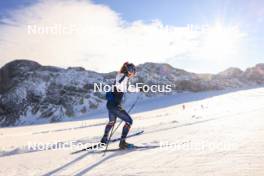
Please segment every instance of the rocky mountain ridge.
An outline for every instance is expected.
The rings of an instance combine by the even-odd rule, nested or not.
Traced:
[[[105,92],[93,92],[94,83],[110,84],[114,82],[116,72],[106,73],[99,73],[87,70],[81,67],[70,67],[66,69],[50,66],[43,66],[36,62],[28,60],[16,60],[7,64],[0,69],[0,126],[8,126],[26,124],[33,124],[38,121],[42,120],[48,123],[61,121],[67,118],[73,118],[86,113],[105,105]],[[181,69],[174,68],[168,64],[150,63],[145,63],[137,66],[137,76],[131,81],[134,83],[141,82],[148,85],[159,84],[163,85],[170,84],[175,85],[172,93],[176,92],[189,91],[195,92],[211,90],[220,90],[228,88],[240,88],[260,85],[264,85],[264,64],[258,64],[243,71],[238,68],[230,68],[217,74],[199,74],[191,73]],[[146,96],[155,96],[155,93],[145,93]]]

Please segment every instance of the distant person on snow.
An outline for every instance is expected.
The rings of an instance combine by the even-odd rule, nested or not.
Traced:
[[[129,87],[129,79],[135,76],[136,72],[136,69],[134,64],[126,62],[127,63],[124,63],[120,71],[116,76],[116,79],[114,85],[114,90],[111,91],[106,93],[108,114],[109,114],[109,121],[105,128],[104,134],[100,142],[104,144],[108,143],[108,139],[109,133],[113,127],[116,121],[117,117],[121,119],[125,122],[125,124],[122,131],[121,138],[119,145],[120,149],[132,148],[134,145],[126,142],[126,138],[132,125],[133,121],[130,115],[123,109],[121,104],[124,93],[124,92],[128,91],[135,92],[139,92],[139,90],[133,87]]]

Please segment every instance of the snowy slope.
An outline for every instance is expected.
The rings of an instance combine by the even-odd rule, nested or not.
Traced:
[[[203,97],[195,99],[186,99],[186,95],[178,96],[178,101],[182,103],[163,106],[158,106],[167,98],[173,101],[168,97],[160,97],[152,101],[141,102],[135,109],[137,113],[132,114],[134,121],[132,132],[141,129],[145,130],[144,134],[127,140],[139,145],[156,145],[169,143],[173,146],[146,150],[109,152],[103,158],[102,154],[90,154],[86,152],[70,156],[71,149],[38,151],[30,150],[25,147],[29,142],[50,143],[75,141],[89,143],[98,141],[102,134],[106,118],[51,124],[9,128],[0,128],[1,147],[0,160],[1,165],[0,175],[84,175],[99,176],[136,175],[193,176],[199,175],[218,176],[244,176],[249,175],[264,176],[264,137],[264,121],[263,117],[264,109],[264,88],[258,88],[226,93],[209,92],[207,97],[201,93],[193,93],[193,97]],[[110,148],[116,148],[117,144],[110,144]],[[151,109],[154,104],[157,108]],[[186,108],[183,109],[183,102]],[[116,136],[120,135],[120,131]]]

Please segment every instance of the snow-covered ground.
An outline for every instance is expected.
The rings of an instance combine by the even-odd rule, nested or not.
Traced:
[[[137,105],[133,115],[134,123],[130,133],[144,129],[144,134],[127,140],[138,145],[152,145],[169,144],[171,145],[152,149],[143,149],[139,150],[108,152],[104,157],[102,154],[85,152],[73,155],[69,154],[73,150],[69,148],[62,150],[36,150],[27,146],[34,143],[45,144],[67,144],[71,142],[80,143],[92,143],[99,140],[103,132],[107,118],[99,118],[42,125],[37,125],[0,129],[0,164],[0,175],[81,175],[102,176],[135,175],[194,176],[199,175],[218,176],[241,176],[264,176],[264,97],[264,88],[258,88],[231,92],[216,92],[185,94],[168,97],[160,97],[153,99],[144,100]],[[113,143],[109,148],[116,148],[119,144]],[[120,136],[120,129],[115,136]],[[107,116],[103,112],[101,116]]]

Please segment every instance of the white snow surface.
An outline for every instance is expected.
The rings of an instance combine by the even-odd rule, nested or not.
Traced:
[[[28,144],[38,143],[43,144],[55,143],[64,144],[72,142],[89,144],[99,141],[102,135],[107,118],[107,114],[103,112],[96,114],[99,118],[84,117],[77,121],[73,121],[49,124],[4,128],[0,128],[0,175],[6,176],[13,175],[27,176],[32,175],[50,175],[59,176],[66,175],[115,176],[204,176],[264,176],[264,88],[254,88],[256,89],[241,90],[230,92],[219,92],[185,93],[175,96],[163,96],[152,99],[145,99],[139,102],[131,114],[134,120],[131,133],[141,130],[145,130],[143,134],[126,140],[137,145],[150,145],[171,144],[171,146],[137,150],[108,152],[103,157],[101,153],[94,153],[84,152],[73,155],[69,153],[77,149],[69,148],[57,150],[52,149],[43,151],[28,147]],[[111,143],[109,149],[118,148],[118,143]],[[121,127],[114,136],[120,136]]]

